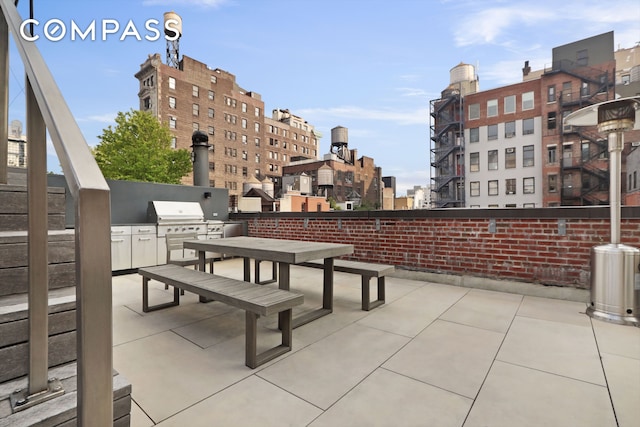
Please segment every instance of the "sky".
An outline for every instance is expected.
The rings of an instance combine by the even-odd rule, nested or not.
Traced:
[[[183,28],[179,53],[234,74],[239,87],[261,94],[267,112],[280,107],[302,117],[322,133],[320,155],[330,152],[331,129],[339,125],[348,128],[349,148],[358,150],[358,156],[372,157],[384,176],[396,176],[398,196],[405,195],[408,188],[430,185],[430,130],[429,101],[437,99],[449,83],[450,69],[462,62],[475,65],[482,91],[522,81],[524,60],[536,71],[551,65],[552,48],[614,30],[614,49],[634,47],[640,40],[640,2],[634,0],[501,1],[455,0],[117,0],[105,1],[67,0],[34,0],[36,42],[89,146],[97,146],[102,130],[115,123],[117,113],[139,108],[137,72],[149,54],[159,53],[165,59],[166,41],[145,27],[162,29],[164,12],[174,11],[182,17]],[[9,121],[20,120],[25,124],[24,73],[17,51],[10,40]],[[83,32],[94,20],[96,24],[95,37],[70,39],[73,23]],[[60,164],[49,141],[48,170],[60,174]],[[53,40],[62,33],[53,21],[48,38],[45,29],[52,19],[60,20],[67,33],[58,41]],[[29,18],[29,0],[20,0],[18,10],[23,19]],[[103,34],[102,25],[115,32]],[[115,31],[115,20],[121,28]]]

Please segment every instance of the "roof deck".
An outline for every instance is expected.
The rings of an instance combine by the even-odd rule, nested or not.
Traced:
[[[272,425],[277,426],[431,425],[435,426],[528,425],[633,426],[640,420],[637,403],[640,399],[640,328],[610,324],[587,317],[584,303],[444,285],[395,277],[387,277],[387,304],[368,312],[360,310],[360,278],[346,273],[335,273],[334,313],[294,330],[292,351],[252,371],[244,365],[244,312],[220,303],[199,304],[197,296],[187,293],[179,306],[147,314],[142,314],[141,279],[137,274],[113,277],[114,368],[133,384],[132,426],[169,425],[210,426]],[[322,272],[315,269],[291,266],[291,289],[304,292],[305,302],[296,312],[311,310],[322,303]],[[259,319],[261,345],[268,348],[279,338],[276,315]],[[230,259],[216,263],[216,273],[242,279],[242,259]],[[172,291],[157,282],[150,287],[151,302],[169,299]],[[263,263],[265,277],[269,275],[270,263]]]

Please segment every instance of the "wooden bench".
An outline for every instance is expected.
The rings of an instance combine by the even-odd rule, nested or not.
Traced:
[[[283,290],[266,287],[230,278],[215,275],[174,265],[169,264],[159,266],[139,268],[138,273],[143,277],[143,311],[148,312],[168,307],[179,305],[180,288],[199,295],[202,300],[215,300],[245,310],[246,316],[246,326],[245,339],[246,345],[245,362],[250,368],[254,368],[291,350],[292,336],[292,308],[303,303],[303,295]],[[266,316],[278,313],[279,323],[281,327],[282,343],[257,355],[257,320],[260,315]],[[174,298],[172,302],[148,306],[148,288],[149,280],[155,280],[174,287]]]
[[[395,271],[395,267],[391,265],[387,265],[354,261],[338,259],[334,259],[334,271],[361,275],[362,291],[362,310],[368,311],[376,307],[385,303],[385,276]],[[377,291],[378,295],[375,301],[370,301],[370,291],[369,289],[370,279],[376,276],[378,286]],[[324,268],[324,264],[322,260],[317,260],[298,264],[301,266],[316,268]]]

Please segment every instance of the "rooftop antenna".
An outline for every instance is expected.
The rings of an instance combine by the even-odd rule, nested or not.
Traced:
[[[164,25],[167,45],[166,52],[166,64],[173,68],[179,69],[179,43],[182,32],[182,21],[180,16],[174,12],[166,12],[164,15]]]

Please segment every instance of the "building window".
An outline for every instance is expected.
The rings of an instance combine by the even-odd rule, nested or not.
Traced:
[[[590,157],[590,146],[589,142],[582,142],[581,145],[581,158],[583,162],[588,161]]]
[[[197,104],[193,104],[192,109],[192,113],[194,116],[198,116],[199,114],[199,105]]]
[[[584,66],[588,65],[588,51],[587,49],[583,49],[576,52],[576,64],[580,66]]]
[[[260,138],[255,138],[254,143],[255,141],[255,146],[258,147],[260,146]]]
[[[214,100],[215,96],[214,91],[209,90],[208,93],[208,99],[212,101]]]
[[[496,180],[490,180],[492,181],[488,181],[488,195],[491,196],[497,196],[499,192],[499,188],[498,181]]]
[[[193,122],[192,125],[192,129],[194,132],[199,130],[199,123],[195,122]]]
[[[176,107],[176,98],[174,97],[169,97],[169,106],[171,109],[175,109]]]
[[[175,117],[170,117],[169,120],[169,125],[170,129],[176,129],[176,125],[177,125]]]
[[[581,97],[585,97],[589,96],[590,93],[589,86],[588,82],[584,81],[581,82],[580,95]]]
[[[516,136],[516,130],[515,121],[505,122],[505,138],[511,138]]]
[[[510,147],[505,149],[505,168],[508,169],[515,168],[516,166],[516,151],[515,147]]]
[[[527,92],[522,94],[522,110],[530,110],[534,108],[534,93],[532,90],[531,92]]]
[[[524,119],[523,122],[523,135],[535,134],[534,133],[534,120],[535,119],[532,118],[528,119]]]
[[[210,118],[214,118],[215,113],[214,110],[215,109],[209,108],[208,111],[208,117]]]
[[[554,144],[553,146],[548,146],[547,149],[548,155],[548,159],[547,159],[549,164],[552,164],[557,162],[557,148]]]
[[[480,182],[478,181],[472,181],[474,182],[470,182],[470,196],[472,197],[476,197],[480,196]]]
[[[208,134],[210,135],[214,135],[214,127],[212,126],[208,126]]]
[[[214,171],[215,171],[215,163],[213,162],[209,162],[209,170]]]
[[[523,147],[523,167],[529,167],[534,166],[535,162],[534,155],[534,145],[528,145]]]
[[[143,101],[143,107],[146,111],[147,110],[151,108],[151,101],[150,97],[145,97]]]
[[[254,122],[254,128],[255,132],[260,132],[260,124],[256,122],[255,124]]]
[[[476,103],[477,104],[470,104],[469,107],[469,120],[479,119],[480,117],[480,104]]]
[[[515,113],[516,109],[516,99],[515,95],[511,95],[504,98],[504,102],[505,102],[504,106],[504,110],[505,114],[514,113]]]
[[[243,129],[246,129],[247,127],[247,119],[243,118],[241,120],[241,125]]]
[[[555,175],[549,175],[548,178],[548,192],[552,193],[557,192],[557,175],[553,174]]]
[[[506,179],[505,182],[506,189],[505,190],[507,195],[515,195],[516,193],[516,180],[517,179],[514,178],[510,179]]]
[[[194,97],[198,97],[199,95],[199,87],[196,85],[192,85],[192,96]]]
[[[488,140],[494,140],[498,138],[498,126],[496,123],[495,125],[491,125],[487,126],[487,132],[488,132],[487,136]]]
[[[480,153],[476,152],[474,153],[470,153],[470,172],[477,172],[481,169],[479,169],[480,162],[479,158],[479,154]]]
[[[211,79],[210,79],[213,84],[217,83],[217,77],[215,75],[211,75]]]
[[[494,117],[498,115],[498,103],[497,99],[487,100],[487,117]]]
[[[470,131],[470,142],[473,143],[479,142],[479,128],[471,128]]]
[[[248,112],[247,111],[247,104],[243,102],[241,106],[241,111],[244,113]]]
[[[547,102],[551,103],[556,101],[556,98],[555,85],[550,85],[549,87],[548,85],[547,96]]]
[[[547,128],[550,130],[556,129],[556,122],[557,124],[556,116],[556,112],[549,112],[547,116]]]
[[[624,85],[629,85],[630,83],[630,74],[626,74],[621,76],[621,84]]]
[[[169,89],[175,89],[176,87],[176,82],[175,78],[171,77],[169,77],[168,80]]]
[[[535,192],[535,178],[533,177],[526,177],[528,178],[523,178],[523,193],[526,194],[534,194]]]
[[[248,161],[248,152],[246,151],[242,151],[242,159],[246,161],[247,159]]]
[[[241,137],[242,143],[246,145],[248,143],[248,139],[247,135],[244,135],[244,133]]]
[[[255,107],[254,113],[255,117],[260,117],[260,109],[259,107]]]
[[[498,150],[490,150],[488,153],[488,169],[491,170],[497,170],[498,168]]]
[[[173,137],[172,135],[170,145],[172,149],[175,149],[177,146],[177,139],[174,135]]]

